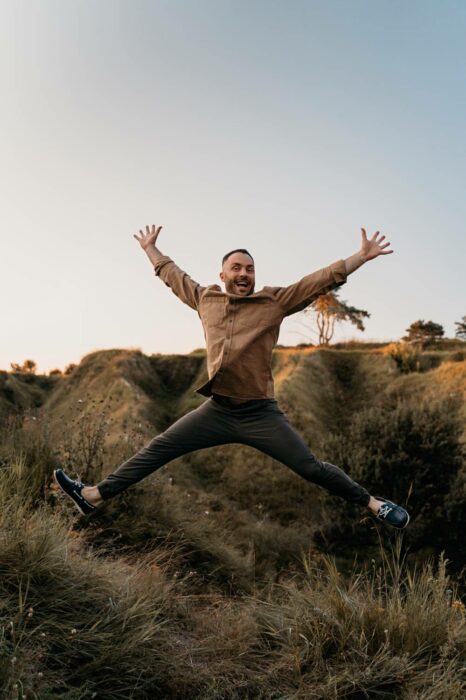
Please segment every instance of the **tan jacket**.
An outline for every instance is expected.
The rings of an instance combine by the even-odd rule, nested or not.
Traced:
[[[207,349],[208,382],[194,390],[198,393],[208,397],[213,393],[244,400],[266,398],[274,398],[274,385],[271,366],[273,349],[278,339],[280,325],[284,317],[302,310],[318,297],[346,283],[347,277],[345,262],[341,259],[304,277],[295,283],[285,287],[266,287],[248,296],[244,296],[223,292],[220,286],[216,284],[203,287],[177,266],[170,257],[163,255],[154,266],[155,273],[185,303],[197,311],[203,325]]]

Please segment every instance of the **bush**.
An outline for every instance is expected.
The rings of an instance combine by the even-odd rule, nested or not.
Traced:
[[[447,501],[451,502],[451,493],[463,462],[464,453],[461,438],[463,427],[460,412],[462,401],[459,393],[442,399],[417,401],[385,396],[385,401],[354,414],[346,434],[331,434],[324,449],[337,464],[350,473],[352,478],[366,487],[372,494],[387,497],[408,506],[412,519],[406,534],[407,542],[415,549],[426,547],[440,550],[446,546],[452,557],[459,563],[461,557],[456,548],[462,541],[461,524],[453,518],[453,510],[447,508]],[[341,518],[332,516],[325,536],[348,542],[355,530],[354,505],[337,509]],[[371,531],[359,529],[366,542]]]
[[[420,353],[414,346],[407,343],[399,342],[401,343],[391,343],[384,348],[383,348],[382,352],[389,355],[395,361],[396,365],[400,372],[406,373],[420,370]]]

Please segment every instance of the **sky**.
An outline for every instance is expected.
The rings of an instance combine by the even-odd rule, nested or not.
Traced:
[[[150,224],[163,225],[157,246],[202,285],[218,283],[222,255],[233,248],[246,247],[256,259],[256,290],[266,285],[284,285],[360,250],[362,226],[370,236],[379,229],[395,252],[375,258],[348,276],[339,298],[370,313],[362,333],[349,323],[339,324],[332,340],[398,340],[418,318],[442,324],[446,337],[455,337],[455,323],[465,314],[466,206],[466,3],[461,0],[103,0],[0,0],[0,190],[0,370],[32,358],[42,373],[80,361],[83,356],[99,349],[138,348],[145,353],[187,353],[205,344],[200,318],[161,282],[133,234]],[[296,313],[283,321],[278,342],[287,345],[317,341],[311,317]]]

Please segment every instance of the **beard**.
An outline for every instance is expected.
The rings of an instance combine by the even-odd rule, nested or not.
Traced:
[[[228,293],[235,294],[241,296],[248,296],[254,292],[254,283],[249,280],[246,280],[239,278],[230,279],[226,280],[225,285],[226,290]],[[239,286],[238,283],[242,283],[246,286]]]

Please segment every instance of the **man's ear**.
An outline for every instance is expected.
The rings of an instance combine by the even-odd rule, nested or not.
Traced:
[[[219,276],[222,282],[224,282],[224,274],[222,270],[219,274]]]

